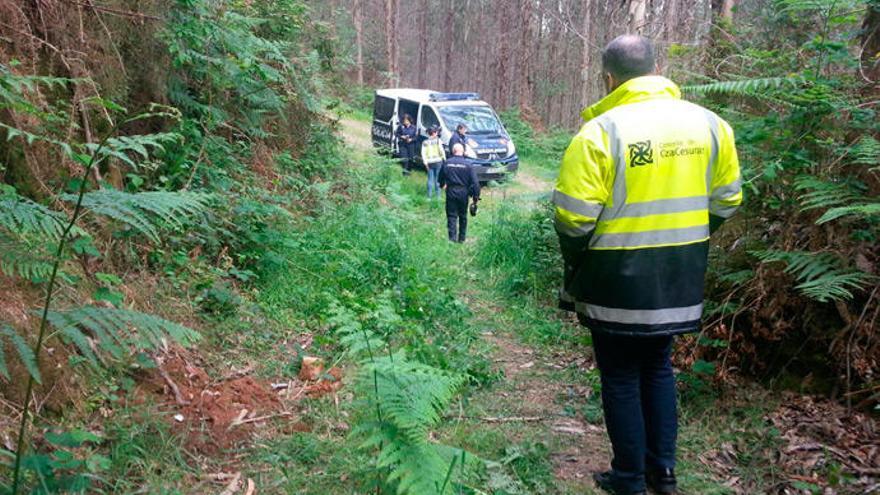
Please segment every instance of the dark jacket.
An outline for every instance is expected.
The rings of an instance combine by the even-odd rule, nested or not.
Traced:
[[[460,143],[464,148],[466,152],[467,149],[467,135],[462,136],[459,132],[454,132],[448,144],[448,156],[452,156],[453,148],[456,143]]]
[[[457,197],[472,197],[478,200],[480,196],[480,185],[475,169],[470,159],[460,156],[450,156],[440,170],[438,182],[441,187],[447,187],[447,193]]]
[[[399,145],[403,146],[404,145],[415,144],[417,137],[417,130],[415,125],[405,126],[401,125],[396,129],[395,135],[397,136]],[[409,143],[408,141],[404,138],[409,138]]]

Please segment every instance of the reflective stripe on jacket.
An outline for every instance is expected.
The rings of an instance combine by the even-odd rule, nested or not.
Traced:
[[[728,219],[742,202],[740,173],[732,128],[713,112],[683,100],[677,85],[660,76],[646,76],[629,80],[596,104],[584,110],[585,123],[565,152],[554,196],[556,224],[566,263],[565,283],[560,295],[562,305],[576,310],[594,330],[630,334],[670,334],[697,330],[702,313],[703,285],[707,259],[710,215]]]

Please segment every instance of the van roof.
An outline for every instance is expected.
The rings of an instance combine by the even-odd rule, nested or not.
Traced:
[[[464,100],[436,101],[430,101],[430,95],[437,93],[443,93],[438,91],[427,89],[403,88],[388,88],[384,89],[376,89],[376,95],[391,98],[401,98],[423,103],[433,103],[439,106],[468,105],[488,105],[488,103],[478,99],[474,100],[470,99]]]

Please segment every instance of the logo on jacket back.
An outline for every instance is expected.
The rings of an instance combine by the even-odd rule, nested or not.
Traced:
[[[630,166],[632,167],[653,164],[654,161],[653,156],[653,150],[650,140],[646,140],[628,144],[629,158]]]

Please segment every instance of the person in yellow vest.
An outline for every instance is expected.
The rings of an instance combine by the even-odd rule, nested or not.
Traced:
[[[681,99],[681,91],[672,81],[657,75],[652,41],[636,35],[623,35],[610,42],[602,53],[603,77],[608,95],[582,112],[585,122],[564,154],[554,196],[556,226],[565,267],[559,307],[576,312],[580,322],[590,329],[602,386],[603,410],[613,453],[610,471],[593,474],[596,483],[612,494],[642,494],[649,485],[657,493],[668,494],[676,492],[675,463],[677,424],[675,381],[669,357],[674,335],[699,330],[703,308],[704,283],[710,234],[737,210],[742,201],[740,171],[732,128],[714,112]]]
[[[430,199],[434,197],[440,199],[440,190],[438,180],[441,168],[446,159],[446,154],[442,144],[439,138],[439,127],[433,125],[428,131],[428,138],[422,143],[421,152],[422,160],[427,172],[427,197]]]

